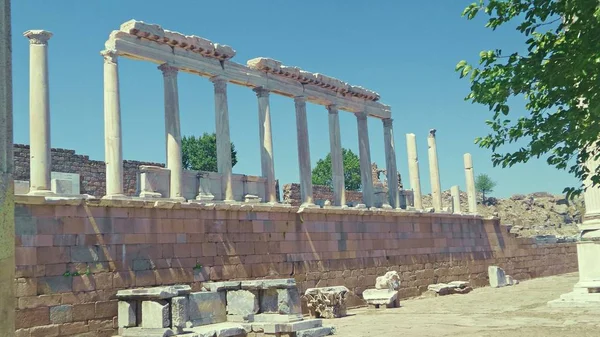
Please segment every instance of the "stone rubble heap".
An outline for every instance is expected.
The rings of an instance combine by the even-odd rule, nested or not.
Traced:
[[[362,295],[364,300],[366,301],[370,308],[390,308],[399,307],[398,292],[400,284],[400,275],[395,271],[389,271],[383,276],[377,277],[375,287],[377,289],[368,289],[364,291]]]
[[[121,337],[137,336],[150,337],[184,336],[189,337],[242,337],[252,333],[252,336],[281,336],[286,333],[292,336],[319,337],[333,334],[333,327],[323,327],[321,319],[303,320],[300,298],[294,279],[273,279],[271,280],[233,281],[206,283],[208,289],[198,292],[192,292],[189,286],[183,285],[123,290],[117,292],[118,304],[118,317],[119,333]]]

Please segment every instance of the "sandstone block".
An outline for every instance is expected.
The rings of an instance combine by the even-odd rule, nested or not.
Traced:
[[[506,280],[506,276],[504,271],[502,268],[495,266],[489,266],[488,269],[488,275],[491,288],[492,287],[499,288],[497,287],[502,287],[507,285]]]
[[[55,306],[50,308],[50,322],[54,324],[58,324],[72,322],[73,320],[72,309],[74,308],[70,305],[61,305],[59,306]]]
[[[385,274],[385,275],[378,277],[377,277],[375,285],[376,289],[383,289],[396,290],[399,288],[400,284],[400,277],[397,271],[390,271]]]
[[[131,327],[136,326],[136,306],[135,302],[119,301],[118,304],[118,327]]]
[[[212,324],[226,321],[226,298],[224,292],[198,292],[192,293],[188,296],[188,309],[189,319],[193,326]]]
[[[259,305],[257,293],[258,292],[246,290],[238,290],[236,291],[227,291],[227,313],[230,315],[239,315],[246,316],[252,314],[258,313],[259,309]]]
[[[188,319],[188,301],[187,297],[175,297],[171,299],[171,320],[173,328],[180,330],[184,328]]]
[[[168,302],[164,301],[142,301],[142,328],[168,328],[170,325],[169,310],[169,306]]]

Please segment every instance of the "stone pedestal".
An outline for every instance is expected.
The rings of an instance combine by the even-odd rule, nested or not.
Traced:
[[[334,198],[333,202],[335,206],[342,206],[346,204],[345,191],[345,182],[343,162],[343,158],[338,109],[336,105],[330,105],[327,107],[329,114],[329,125],[330,147],[332,170],[332,183]]]
[[[472,159],[471,154],[467,153],[464,156],[464,162],[466,182],[466,186],[468,198],[468,212],[472,214],[477,214],[477,204],[475,184],[474,173]]]
[[[300,178],[301,200],[302,205],[309,206],[314,205],[313,197],[312,174],[310,159],[310,150],[306,111],[306,98],[302,96],[299,96],[294,98],[296,113],[297,135],[298,155]]]
[[[388,196],[389,204],[394,208],[401,208],[399,189],[398,187],[399,181],[399,176],[397,172],[396,154],[393,131],[393,119],[383,119],[384,139],[386,166],[386,174],[388,186]]]
[[[374,205],[373,200],[374,196],[373,191],[373,183],[370,151],[370,147],[368,131],[367,114],[364,112],[360,113],[356,113],[358,130],[359,151],[361,174],[362,194],[363,202],[367,207],[371,207]]]
[[[273,203],[277,203],[276,189],[276,185],[274,169],[274,164],[273,147],[271,125],[269,91],[261,87],[253,89],[256,93],[258,100],[259,132],[260,141],[261,165],[262,176],[267,179],[265,195],[268,202]]]
[[[214,83],[215,103],[215,111],[217,150],[217,161],[218,171],[223,176],[222,181],[224,200],[228,202],[234,202],[232,172],[231,144],[228,113],[227,90],[227,79],[217,76],[210,79]]]
[[[423,209],[422,202],[422,198],[420,180],[419,167],[417,151],[416,138],[414,134],[410,133],[411,134],[406,134],[407,147],[408,161],[409,171],[410,185],[413,192],[413,205],[415,209]]]
[[[24,34],[30,41],[30,152],[30,189],[29,194],[36,195],[49,195],[53,194],[51,190],[51,179],[50,175],[51,167],[50,119],[49,91],[48,70],[48,40],[52,37],[52,33],[44,30],[28,30]]]
[[[432,195],[432,201],[433,207],[436,212],[440,212],[442,209],[442,195],[439,171],[436,140],[435,136],[436,130],[434,129],[430,129],[428,137],[428,153],[429,161],[430,179]]]

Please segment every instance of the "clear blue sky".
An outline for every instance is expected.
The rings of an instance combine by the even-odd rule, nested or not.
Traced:
[[[200,36],[231,46],[238,51],[234,61],[244,64],[249,59],[260,56],[273,58],[308,71],[323,73],[380,92],[382,102],[392,107],[398,164],[405,186],[409,188],[405,134],[411,132],[417,135],[423,192],[430,193],[426,137],[430,128],[436,128],[442,189],[457,184],[464,188],[463,153],[469,152],[473,154],[475,173],[487,173],[498,182],[495,195],[503,197],[516,193],[543,191],[560,193],[564,187],[576,185],[577,181],[566,172],[549,167],[542,159],[508,169],[492,168],[491,151],[478,148],[473,141],[475,137],[487,134],[488,128],[483,122],[491,116],[485,107],[463,101],[468,91],[468,81],[459,79],[453,68],[460,59],[476,61],[482,49],[522,50],[523,39],[509,28],[494,32],[484,28],[484,20],[468,21],[459,15],[470,0],[400,1],[396,0],[294,1],[158,1],[74,1],[13,0],[13,27],[15,142],[29,144],[28,83],[29,42],[21,34],[28,29],[45,29],[55,33],[49,44],[49,62],[52,147],[68,148],[102,161],[104,157],[103,95],[102,58],[99,54],[109,34],[127,20],[135,19],[158,24],[167,29]],[[165,162],[162,76],[155,64],[123,59],[120,63],[124,159]],[[234,168],[235,173],[260,175],[260,161],[256,96],[247,88],[228,85],[231,137],[238,151],[238,163]],[[179,77],[180,110],[183,135],[198,135],[215,130],[213,91],[211,83],[205,78],[183,73]],[[282,184],[298,181],[294,101],[288,98],[272,95],[271,102],[276,176]],[[324,107],[308,104],[308,113],[312,166],[329,152],[327,112]],[[385,167],[382,122],[372,118],[369,126],[372,160]],[[342,145],[358,153],[356,118],[351,113],[340,113]]]

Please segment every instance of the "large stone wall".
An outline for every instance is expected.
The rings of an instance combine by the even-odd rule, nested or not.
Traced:
[[[184,283],[197,290],[208,280],[218,280],[295,277],[301,291],[314,286],[346,285],[356,297],[375,284],[375,278],[392,269],[401,274],[401,297],[415,296],[424,291],[428,284],[456,280],[468,281],[475,286],[487,285],[487,266],[498,265],[519,280],[576,271],[577,265],[575,244],[535,245],[533,239],[513,237],[496,219],[488,220],[472,216],[394,211],[307,209],[299,213],[297,207],[179,204],[167,202],[119,201],[55,201],[49,203],[35,197],[17,196],[16,219],[16,322],[19,336],[64,336],[80,333],[85,336],[109,336],[116,334],[115,318],[117,314],[116,291],[125,288]]]

